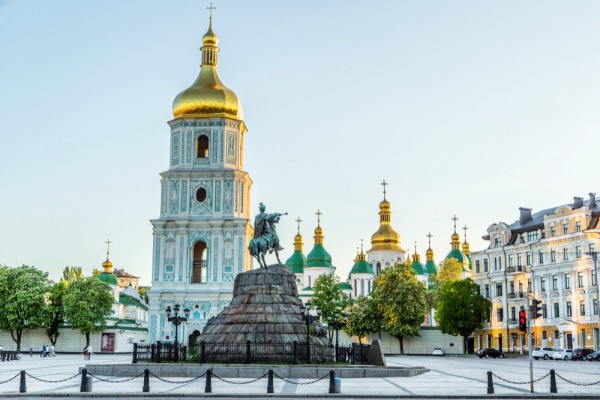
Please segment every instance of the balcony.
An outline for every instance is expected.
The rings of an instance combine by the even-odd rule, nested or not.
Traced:
[[[519,266],[515,267],[514,266],[511,266],[507,267],[507,273],[512,273],[523,272],[524,270],[523,266]]]
[[[517,298],[521,299],[526,297],[526,293],[522,291],[517,291],[519,292],[509,292],[507,295],[509,299],[517,299]]]
[[[509,320],[509,324],[512,325],[517,325],[517,321],[518,323],[517,319],[513,318],[512,318],[510,319]]]

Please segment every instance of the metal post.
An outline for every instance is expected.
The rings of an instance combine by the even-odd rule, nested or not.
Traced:
[[[528,354],[530,374],[530,393],[534,393],[533,370],[532,344],[531,321],[531,306],[529,301],[527,298],[527,305],[526,309],[528,309],[527,316],[527,324],[528,346]]]
[[[246,356],[245,363],[248,364],[250,363],[251,357],[251,342],[249,339],[246,343]]]
[[[494,394],[493,380],[492,373],[493,372],[489,371],[487,373],[487,394]]]
[[[200,358],[200,363],[205,363],[206,361],[205,356],[206,358],[205,348],[206,344],[207,343],[203,341],[201,342],[200,343],[201,347]]]
[[[143,391],[145,393],[150,391],[149,382],[149,369],[146,368],[144,371]]]
[[[297,345],[297,340],[294,340],[293,343],[293,363],[295,366],[298,362]]]
[[[19,393],[25,393],[27,392],[26,387],[26,372],[23,370],[21,370],[20,373],[20,384]]]
[[[267,393],[274,393],[273,374],[273,370],[269,370],[268,373],[268,380]]]
[[[556,379],[555,375],[555,371],[556,370],[552,369],[550,371],[550,393],[557,393]]]
[[[211,376],[212,378],[212,369],[208,369],[206,372],[205,392],[206,393],[212,393]]]
[[[87,369],[85,368],[83,368],[81,372],[82,376],[80,388],[80,392],[89,392],[87,382]]]
[[[335,372],[332,370],[330,370],[329,385],[329,393],[331,394],[335,393]]]
[[[137,363],[137,355],[138,345],[139,344],[135,343],[133,345],[133,356],[132,363]]]

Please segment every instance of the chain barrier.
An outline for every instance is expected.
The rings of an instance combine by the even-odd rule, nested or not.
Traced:
[[[163,378],[160,377],[149,371],[149,375],[163,382],[173,384],[185,384],[190,383],[203,377],[207,374],[206,373],[205,371],[203,374],[188,380],[184,381],[174,381]],[[144,374],[142,372],[142,374],[140,376]]]
[[[76,374],[70,377],[64,379],[54,380],[48,380],[33,376],[27,372],[25,372],[25,375],[35,380],[46,383],[60,383],[68,381],[77,377],[82,374],[79,372]]]
[[[143,372],[135,376],[119,380],[115,380],[105,379],[101,378],[97,375],[92,374],[88,372],[87,375],[92,377],[100,381],[110,383],[122,383],[131,381],[144,375],[144,373]]]
[[[329,378],[329,374],[315,380],[307,382],[294,382],[290,380],[280,376],[278,374],[274,373],[274,376],[288,383],[298,385],[306,385],[315,383],[327,378]]]
[[[577,386],[592,386],[596,385],[600,383],[600,380],[595,382],[589,383],[579,383],[575,382],[563,377],[557,373],[555,371],[555,376],[556,376],[566,382]]]
[[[222,381],[226,383],[240,385],[252,383],[256,382],[261,379],[267,376],[268,374],[268,372],[263,375],[255,379],[249,381],[241,382],[236,382],[227,380],[218,376],[213,373],[213,377]]]
[[[519,382],[515,381],[511,381],[503,378],[494,373],[491,375],[507,383],[520,385],[521,384],[527,384],[536,383],[544,379],[549,376],[550,376],[550,373],[547,374],[531,381],[525,381]]]
[[[20,374],[20,373],[19,371],[16,375],[11,378],[4,381],[0,381],[0,385],[1,384],[7,383],[17,378]]]

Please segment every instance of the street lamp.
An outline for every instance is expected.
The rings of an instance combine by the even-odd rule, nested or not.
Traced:
[[[599,286],[598,277],[597,263],[598,257],[598,253],[599,252],[590,250],[590,251],[584,254],[592,256],[592,259],[594,263],[594,271],[596,279],[597,295],[597,302],[598,306],[596,307],[600,307],[600,290],[598,290]],[[600,341],[600,310],[598,310],[599,322],[598,330],[597,332],[596,339],[595,348],[598,349],[598,345]]]
[[[184,310],[185,317],[179,315],[180,305],[176,303],[171,310],[170,304],[165,310],[167,315],[168,321],[173,323],[175,326],[175,362],[178,362],[179,355],[178,336],[178,326],[182,323],[188,320],[190,310],[186,308]],[[173,311],[174,315],[172,317],[171,314]]]
[[[318,321],[320,317],[321,311],[321,307],[317,307],[315,308],[317,315],[311,315],[310,312],[312,306],[309,300],[306,304],[300,307],[300,310],[302,314],[302,319],[306,324],[306,335],[307,357],[307,364],[311,363],[310,362],[310,331],[309,333],[310,326],[314,321]]]
[[[340,321],[340,314],[337,310],[334,314],[334,319],[335,320],[331,321],[331,317],[328,318],[329,324],[335,331],[336,338],[335,355],[335,361],[338,362],[339,360],[338,352],[339,342],[339,330],[344,327],[345,327],[348,316],[344,313],[341,314],[343,321]]]

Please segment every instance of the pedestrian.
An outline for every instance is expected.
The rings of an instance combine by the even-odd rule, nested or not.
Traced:
[[[353,362],[353,348],[351,344],[350,343],[347,347],[347,361],[349,362]]]
[[[0,344],[0,360],[4,359],[3,358],[2,353],[3,355],[2,347]]]
[[[29,349],[29,352],[31,358],[33,354],[33,345],[31,345]]]
[[[83,350],[83,359],[86,360],[87,356],[87,346],[85,346]]]
[[[93,353],[92,347],[93,346],[89,345],[87,347],[87,359],[90,360],[91,358],[92,353]]]
[[[43,355],[42,355],[44,358],[47,357],[48,347],[44,344],[43,343],[42,351]]]
[[[52,344],[50,347],[50,357],[55,357],[55,346]]]
[[[40,351],[40,358],[42,358],[44,354],[44,347],[46,346],[42,345],[41,344]]]

